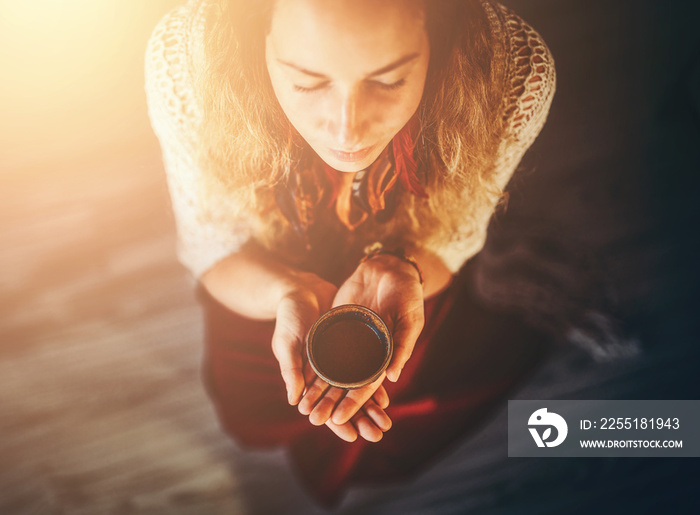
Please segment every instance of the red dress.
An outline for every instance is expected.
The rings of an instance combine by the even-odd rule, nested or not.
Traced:
[[[425,301],[425,326],[398,383],[383,383],[392,401],[387,411],[394,424],[378,444],[359,439],[352,443],[343,442],[325,426],[316,427],[287,402],[285,387],[271,349],[274,322],[254,321],[235,314],[219,303],[200,286],[197,293],[205,312],[205,358],[203,370],[207,389],[214,403],[222,426],[240,445],[254,447],[286,446],[303,485],[316,499],[327,506],[336,502],[349,485],[397,481],[415,473],[446,450],[460,438],[479,426],[506,401],[508,395],[539,363],[549,348],[548,338],[508,314],[491,312],[479,305],[467,285],[475,267],[470,262],[455,276],[447,289]]]

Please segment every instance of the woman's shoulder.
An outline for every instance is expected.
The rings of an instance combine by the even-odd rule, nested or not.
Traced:
[[[145,58],[145,85],[149,114],[155,131],[164,136],[176,138],[183,144],[194,137],[192,129],[200,116],[194,94],[194,63],[201,59],[202,46],[201,41],[205,25],[207,7],[211,4],[210,0],[188,0],[186,3],[173,9],[163,16],[154,29],[148,41]]]
[[[556,76],[553,56],[541,35],[512,10],[495,1],[484,1],[483,6],[490,23],[493,36],[497,43],[494,53],[494,61],[499,70],[503,84],[504,95],[502,101],[501,111],[506,127],[506,138],[526,148],[530,146],[540,132],[548,114],[556,88]]]

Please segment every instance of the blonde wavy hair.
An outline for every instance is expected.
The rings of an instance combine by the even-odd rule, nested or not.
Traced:
[[[391,223],[382,228],[384,235],[372,235],[378,239],[398,239],[405,243],[418,243],[433,238],[443,241],[462,237],[476,231],[479,212],[498,203],[503,194],[495,182],[494,159],[505,126],[500,111],[503,90],[493,63],[493,42],[488,20],[480,0],[405,0],[422,1],[431,50],[427,81],[419,111],[424,151],[417,157],[422,174],[421,181],[429,195],[429,199],[420,199],[402,191],[398,209]],[[299,159],[302,146],[274,95],[265,64],[264,37],[269,27],[274,1],[215,0],[207,17],[204,45],[205,60],[196,80],[196,94],[204,114],[198,130],[200,144],[197,158],[204,175],[201,192],[211,218],[226,223],[246,214],[255,213],[256,233],[268,248],[289,228],[278,210],[269,208],[274,204],[273,187],[281,181],[286,181]]]

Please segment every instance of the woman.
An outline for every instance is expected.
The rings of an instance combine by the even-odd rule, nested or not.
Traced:
[[[543,126],[554,92],[554,61],[538,34],[510,11],[494,2],[474,0],[428,2],[419,0],[363,1],[282,0],[263,2],[225,0],[191,0],[162,19],[150,40],[147,58],[147,89],[152,125],[161,142],[179,238],[178,257],[196,278],[206,315],[206,379],[223,425],[240,443],[252,445],[288,445],[304,480],[321,499],[333,499],[350,480],[392,479],[416,469],[478,419],[476,412],[503,394],[527,368],[525,361],[479,389],[451,365],[480,360],[469,352],[479,346],[474,311],[464,305],[463,265],[483,247],[488,222],[514,169]],[[380,314],[393,334],[395,351],[385,375],[366,387],[348,391],[330,387],[304,365],[303,338],[318,316],[335,305],[363,304]],[[378,445],[349,444],[359,438]]]

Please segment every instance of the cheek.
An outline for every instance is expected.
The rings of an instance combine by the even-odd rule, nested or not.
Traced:
[[[385,101],[382,105],[374,109],[374,112],[381,113],[379,116],[383,116],[383,122],[387,129],[395,133],[402,128],[406,124],[416,111],[420,103],[422,96],[422,87],[414,88],[403,91],[399,98],[395,98],[389,101]]]
[[[312,120],[317,117],[318,105],[310,101],[291,89],[288,84],[271,73],[270,75],[274,93],[279,104],[282,110],[294,127],[304,136],[308,133],[311,128],[314,124]]]
[[[292,124],[303,137],[308,140],[325,128],[327,124],[324,114],[326,111],[322,101],[307,98],[303,95],[292,93],[284,100],[283,110]]]

